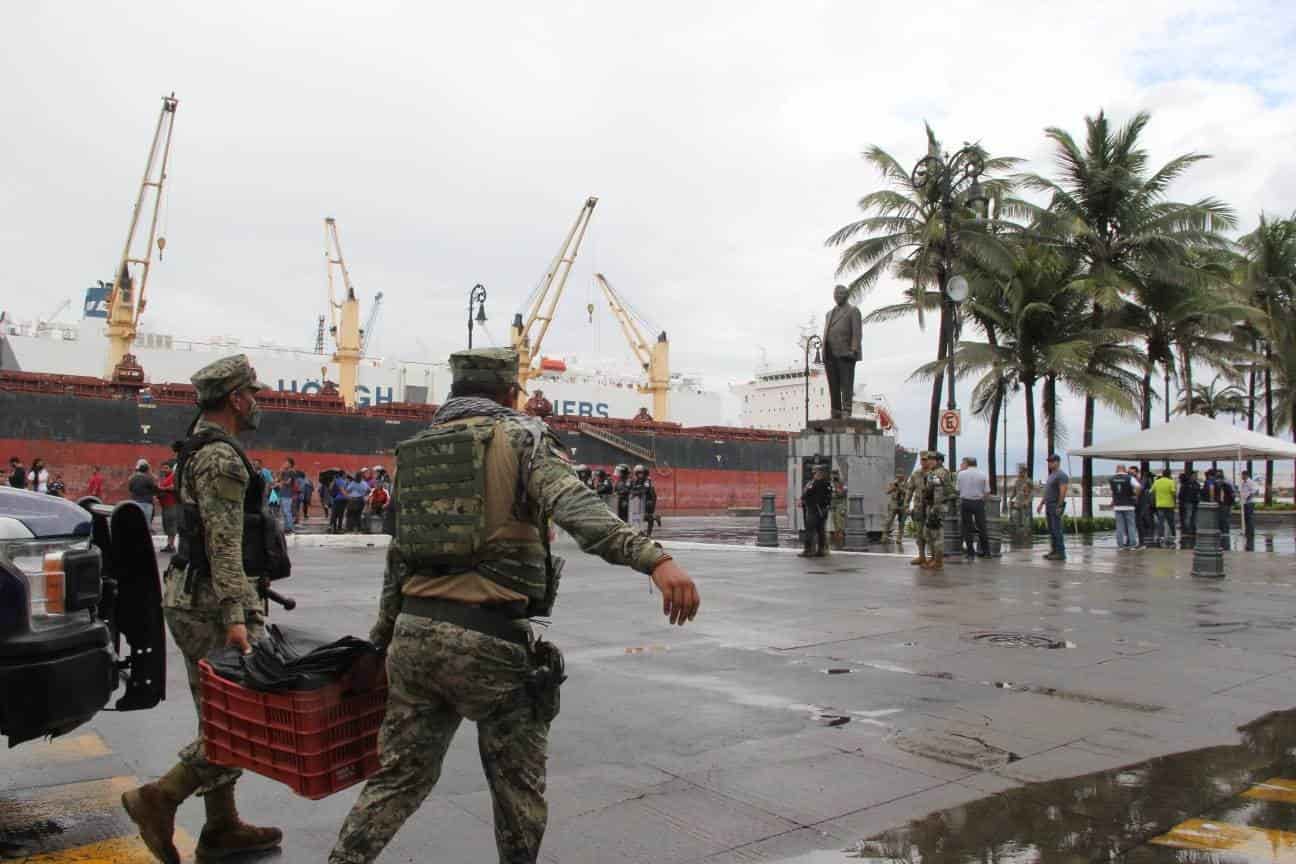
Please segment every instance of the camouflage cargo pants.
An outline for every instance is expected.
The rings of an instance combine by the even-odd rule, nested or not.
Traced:
[[[887,520],[883,532],[884,537],[892,531],[892,525],[896,525],[896,537],[903,538],[906,515],[905,511],[892,505],[888,508]]]
[[[534,864],[548,819],[545,799],[547,738],[550,718],[537,717],[523,688],[530,663],[523,647],[447,623],[404,614],[398,617],[388,653],[389,701],[379,740],[381,768],[368,782],[344,823],[329,864],[370,864],[436,785],[446,751],[463,717],[477,722],[480,758],[492,794],[496,840],[500,864]]]
[[[922,522],[916,526],[921,533],[922,538],[931,554],[943,553],[944,543],[943,523],[939,522],[932,527],[933,517],[924,516]]]
[[[205,658],[211,650],[225,646],[227,627],[222,623],[219,610],[166,608],[163,613],[173,639],[183,655],[190,688],[196,709],[201,717],[198,661]],[[242,773],[240,769],[214,765],[205,759],[200,737],[179,751],[179,759],[199,776],[202,782],[195,794],[203,795],[214,789],[234,783]],[[255,640],[264,637],[264,621],[260,611],[249,613],[247,623],[250,639]]]

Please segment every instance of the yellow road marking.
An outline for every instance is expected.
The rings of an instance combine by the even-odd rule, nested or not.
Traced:
[[[20,864],[156,864],[156,860],[140,838],[136,837],[121,837],[63,850],[38,854],[16,860]],[[191,858],[196,845],[193,838],[181,829],[177,829],[175,837],[176,846],[182,857]]]
[[[47,742],[31,742],[5,754],[5,766],[7,770],[25,766],[43,766],[53,764],[64,764],[111,755],[112,751],[97,733],[90,732],[62,738]]]
[[[1182,849],[1205,851],[1225,851],[1245,856],[1256,856],[1274,864],[1296,864],[1296,833],[1267,829],[1260,829],[1200,819],[1191,819],[1179,824],[1165,834],[1150,840],[1154,844]]]
[[[1243,793],[1243,797],[1252,799],[1272,801],[1286,803],[1296,803],[1296,781],[1280,778],[1271,778],[1255,786]]]

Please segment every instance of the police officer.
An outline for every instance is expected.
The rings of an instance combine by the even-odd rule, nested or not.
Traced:
[[[943,522],[947,507],[957,498],[952,476],[943,463],[943,454],[933,450],[929,455],[929,466],[924,483],[924,520],[922,524],[927,545],[931,551],[928,561],[923,565],[926,570],[942,570],[944,553]]]
[[[918,464],[908,480],[906,492],[911,504],[911,517],[915,526],[918,554],[909,564],[925,567],[928,559],[926,554],[927,536],[924,527],[926,519],[926,505],[925,490],[927,473],[932,464],[930,451],[923,450],[918,455]]]
[[[617,504],[617,515],[623,521],[628,523],[630,518],[629,509],[629,499],[632,486],[632,480],[629,467],[624,464],[618,464],[615,468],[615,477],[614,488]]]
[[[832,494],[831,513],[833,541],[840,547],[844,546],[844,540],[847,512],[848,490],[841,477],[840,471],[835,469],[831,473],[831,484]]]
[[[887,485],[888,511],[887,519],[883,532],[884,537],[891,532],[891,527],[894,522],[896,526],[895,538],[897,543],[903,542],[907,503],[909,496],[909,492],[905,476],[901,473],[897,473],[895,479]]]
[[[593,488],[591,469],[587,466],[583,464],[574,466],[578,479],[588,488]]]
[[[601,467],[595,473],[593,484],[593,491],[611,512],[617,512],[615,501],[615,488],[612,479]]]
[[[642,508],[644,527],[644,531],[648,536],[652,536],[656,518],[655,513],[657,502],[657,492],[649,476],[649,471],[644,465],[636,465],[633,471],[632,494],[642,499]]]
[[[265,537],[244,535],[245,513],[262,513],[261,530],[274,530],[274,521],[264,513],[264,482],[232,435],[258,427],[259,415],[255,394],[263,388],[245,355],[236,355],[212,362],[192,376],[201,413],[182,448],[178,462],[176,488],[181,503],[180,547],[165,573],[164,614],[171,634],[182,654],[196,708],[199,702],[199,663],[211,650],[228,645],[250,654],[250,641],[263,636],[264,622],[256,590],[245,569],[245,552],[265,548]],[[234,784],[242,772],[206,762],[199,738],[180,751],[180,761],[160,779],[122,794],[122,803],[151,853],[165,864],[178,864],[181,860],[173,841],[175,813],[180,803],[195,793],[203,796],[207,817],[196,848],[199,860],[277,848],[283,838],[280,829],[255,827],[242,823],[235,807]]]
[[[333,864],[369,864],[432,790],[454,733],[464,717],[477,723],[479,751],[494,805],[495,834],[500,862],[536,862],[546,824],[545,773],[548,726],[558,712],[557,683],[562,680],[561,655],[547,643],[534,639],[527,617],[550,614],[561,562],[548,555],[547,523],[556,522],[586,550],[596,550],[605,560],[647,573],[663,594],[664,612],[673,624],[683,624],[695,616],[700,602],[693,581],[658,545],[620,522],[577,478],[560,443],[540,420],[516,412],[518,356],[511,349],[476,349],[451,355],[452,391],[426,431],[399,445],[397,457],[401,519],[386,570],[372,642],[386,647],[390,697],[381,734],[381,769],[368,781],[346,820],[329,860]],[[441,474],[462,477],[462,464],[481,465],[469,487],[447,498]],[[436,517],[448,507],[462,518],[450,527]]]
[[[804,487],[802,497],[805,524],[804,533],[804,547],[799,557],[826,557],[829,553],[827,538],[828,515],[831,504],[832,491],[826,466],[822,464],[815,464],[812,469],[812,479]]]
[[[1010,505],[1011,509],[1010,526],[1019,531],[1024,531],[1027,525],[1033,524],[1032,503],[1034,487],[1025,464],[1020,462],[1017,468],[1017,476],[1011,491]]]

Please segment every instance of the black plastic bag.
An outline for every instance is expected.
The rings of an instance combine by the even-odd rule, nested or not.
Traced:
[[[287,639],[276,625],[269,625],[264,638],[254,642],[252,654],[243,655],[238,648],[228,646],[210,652],[206,659],[219,676],[249,689],[264,692],[304,691],[315,690],[339,681],[359,663],[369,660],[369,665],[375,664],[380,652],[370,641],[348,635],[333,642],[310,649],[304,653]]]

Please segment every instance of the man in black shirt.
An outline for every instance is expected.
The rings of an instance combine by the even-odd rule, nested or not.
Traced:
[[[802,498],[805,516],[804,549],[800,557],[826,557],[828,553],[827,526],[832,497],[832,487],[829,481],[827,467],[817,463],[812,469],[812,479],[804,488]]]
[[[25,468],[18,457],[14,456],[9,459],[9,485],[15,488],[25,489],[27,482],[27,473]]]
[[[1178,505],[1181,530],[1184,535],[1195,535],[1197,528],[1197,509],[1201,493],[1201,486],[1197,478],[1196,471],[1185,471],[1179,476],[1178,495]]]

